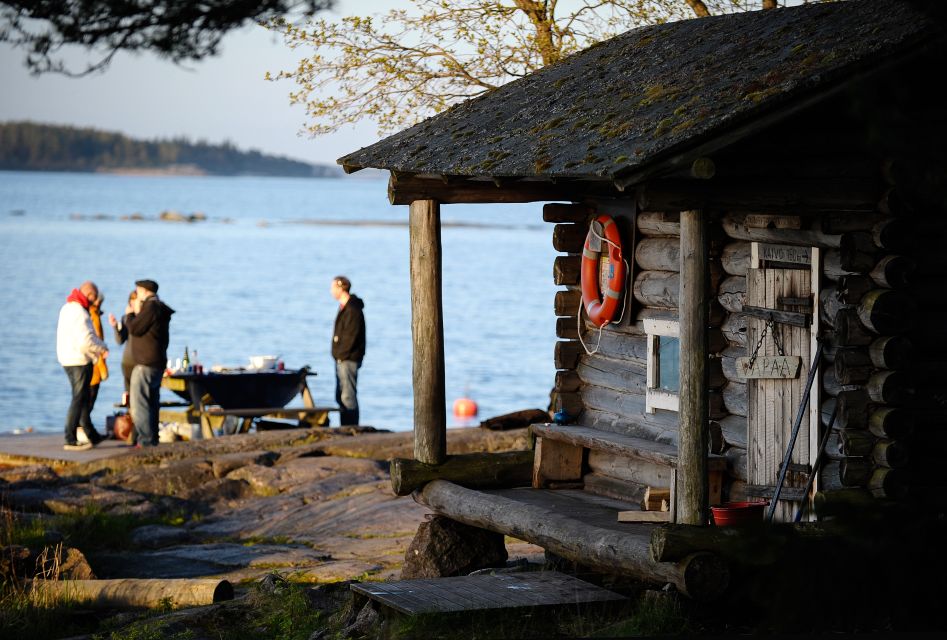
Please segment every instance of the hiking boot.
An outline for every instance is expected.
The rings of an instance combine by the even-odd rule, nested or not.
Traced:
[[[90,442],[81,443],[75,442],[77,443],[68,443],[63,446],[64,450],[69,451],[83,451],[92,449],[94,445]]]

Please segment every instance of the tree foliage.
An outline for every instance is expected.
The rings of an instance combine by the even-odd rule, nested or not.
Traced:
[[[775,0],[576,0],[570,2],[554,0],[411,0],[415,10],[391,10],[384,15],[344,17],[337,21],[311,19],[297,25],[281,16],[265,24],[282,35],[289,48],[315,49],[313,54],[300,60],[296,68],[267,74],[267,80],[292,80],[297,87],[290,94],[290,103],[303,105],[311,121],[306,128],[313,135],[327,133],[363,119],[373,120],[383,134],[415,123],[458,102],[482,94],[587,47],[638,26],[775,4]]]
[[[247,23],[264,21],[295,12],[309,15],[332,5],[332,0],[203,0],[194,2],[174,0],[2,0],[0,4],[0,42],[7,42],[26,51],[25,63],[33,74],[55,72],[76,76],[104,70],[118,51],[151,51],[176,63],[198,60],[216,54],[221,40],[226,33]],[[61,56],[63,46],[81,45],[95,56],[81,69],[70,69]]]

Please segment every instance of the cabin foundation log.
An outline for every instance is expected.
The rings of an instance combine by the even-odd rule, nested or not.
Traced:
[[[655,527],[651,533],[650,548],[651,558],[656,562],[672,562],[701,551],[714,553],[732,563],[750,566],[762,566],[774,564],[783,556],[783,550],[795,540],[821,538],[831,535],[825,528],[811,523],[799,525],[782,524],[769,527],[699,527],[677,524],[668,524]]]
[[[476,453],[448,456],[443,463],[435,465],[427,464],[411,459],[396,458],[391,461],[390,472],[392,487],[396,495],[404,497],[433,479],[444,479],[470,488],[493,488],[523,486],[530,486],[533,467],[533,451],[512,451],[492,453]]]
[[[711,601],[722,595],[729,583],[729,570],[727,564],[714,554],[706,553],[693,554],[674,563],[654,562],[650,556],[649,532],[645,528],[638,534],[636,527],[645,525],[616,525],[616,529],[593,525],[536,504],[521,502],[496,493],[489,494],[460,487],[444,480],[436,480],[426,485],[414,498],[437,513],[469,525],[497,532],[536,544],[562,557],[588,567],[613,574],[617,572],[654,583],[672,583],[684,594],[697,601]]]
[[[64,580],[34,580],[31,584],[31,591],[36,596],[53,600],[67,600],[83,606],[99,609],[106,608],[157,608],[170,601],[173,607],[185,607],[202,606],[233,599],[234,591],[230,581],[211,578],[178,579],[155,579]]]
[[[442,294],[442,276],[440,206],[435,200],[418,200],[410,203],[409,212],[412,321],[415,459],[428,464],[441,464],[446,458],[446,413]]]

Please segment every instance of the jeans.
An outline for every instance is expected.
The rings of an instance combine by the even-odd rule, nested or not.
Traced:
[[[101,435],[95,430],[91,422],[90,383],[92,376],[93,365],[90,363],[85,365],[73,366],[64,366],[63,368],[70,381],[72,396],[65,423],[65,439],[67,444],[77,444],[77,427],[82,427],[89,441],[95,444],[101,439]]]
[[[359,425],[359,410],[357,398],[357,379],[360,362],[348,360],[342,361],[336,361],[336,401],[340,408],[340,425]]]
[[[163,373],[163,369],[140,365],[136,365],[133,370],[130,382],[129,399],[129,409],[137,437],[137,442],[143,446],[153,446],[158,444],[158,428],[160,401],[160,386]]]

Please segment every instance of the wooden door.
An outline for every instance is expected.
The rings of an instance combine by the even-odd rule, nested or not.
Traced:
[[[813,290],[810,268],[752,268],[748,270],[746,306],[750,308],[793,312],[795,321],[804,313],[809,325],[801,326],[756,316],[747,316],[747,356],[752,357],[759,343],[756,366],[765,361],[773,370],[765,377],[747,379],[748,407],[748,483],[754,493],[771,500],[778,478],[787,447],[791,438],[793,424],[803,398],[812,355],[813,322],[817,322],[816,308],[818,297]],[[817,426],[810,423],[811,407],[818,407],[819,396],[817,388],[812,388],[809,408],[804,412],[780,499],[774,513],[775,521],[791,521],[797,508],[800,491],[806,484],[809,466],[814,456],[812,444],[817,440]],[[795,357],[800,358],[794,374],[775,370],[788,361],[795,362]],[[782,355],[790,358],[776,358]]]

